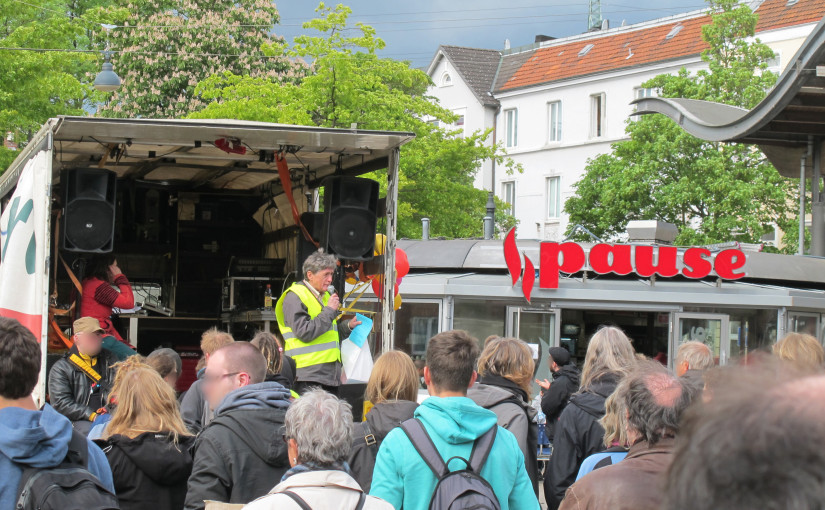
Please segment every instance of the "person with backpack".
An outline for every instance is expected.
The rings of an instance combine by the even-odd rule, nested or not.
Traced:
[[[117,398],[118,404],[104,434],[106,438],[96,441],[104,451],[111,467],[116,491],[122,510],[179,510],[183,509],[187,488],[187,482],[192,470],[193,458],[191,450],[196,438],[187,431],[180,415],[174,391],[154,369],[135,356],[126,360],[120,368],[113,391]]]
[[[111,472],[105,456],[99,448],[81,434],[73,430],[71,421],[47,404],[39,411],[31,395],[38,380],[41,364],[41,346],[31,332],[14,319],[0,317],[0,508],[7,509],[89,509],[118,508]],[[76,490],[68,492],[74,485]]]
[[[534,371],[534,363],[531,350],[525,341],[513,338],[496,338],[485,345],[478,362],[478,381],[469,390],[467,396],[483,408],[493,411],[497,416],[498,424],[514,434],[524,456],[526,470],[533,486],[534,491],[538,496],[538,467],[537,458],[538,428],[533,426],[533,421],[537,413],[531,404],[529,393]]]
[[[280,482],[266,495],[246,505],[244,510],[319,510],[333,508],[339,510],[393,510],[392,506],[386,502],[366,494],[351,475],[346,460],[352,441],[352,412],[349,404],[320,389],[314,389],[306,392],[292,404],[286,414],[284,439],[287,443],[291,469],[285,473]]]
[[[389,432],[405,421],[413,417],[417,407],[418,383],[418,371],[410,355],[400,351],[390,351],[384,353],[376,360],[367,385],[365,399],[373,404],[364,421],[353,424],[353,444],[348,460],[353,476],[365,492],[370,492],[376,457],[381,443]]]
[[[464,331],[453,330],[437,334],[428,342],[424,374],[430,396],[416,410],[414,419],[406,421],[387,435],[379,449],[370,493],[385,500],[397,508],[416,510],[451,508],[476,508],[538,510],[539,504],[525,467],[524,458],[515,435],[498,425],[495,413],[479,406],[465,395],[477,378],[475,368],[479,353],[479,341]]]

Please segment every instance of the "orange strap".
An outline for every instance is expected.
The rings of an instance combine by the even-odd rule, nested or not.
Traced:
[[[281,152],[275,156],[279,177],[284,191],[290,204],[294,222],[298,225],[307,241],[311,242],[318,248],[320,247],[319,242],[312,237],[301,220],[299,211],[293,195],[290,173],[284,154]]]

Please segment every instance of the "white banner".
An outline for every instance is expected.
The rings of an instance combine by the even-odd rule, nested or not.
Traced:
[[[51,150],[41,150],[27,162],[20,176],[15,190],[0,218],[0,316],[15,318],[32,331],[37,339],[46,344],[46,321],[48,313],[48,290],[47,259],[50,242],[49,200],[48,191],[51,175]]]

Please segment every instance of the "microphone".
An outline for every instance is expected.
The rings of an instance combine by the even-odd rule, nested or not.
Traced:
[[[332,295],[336,293],[335,287],[333,285],[329,285],[328,287],[328,291],[330,295]]]

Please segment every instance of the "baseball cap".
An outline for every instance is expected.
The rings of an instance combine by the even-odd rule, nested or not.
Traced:
[[[105,331],[100,325],[99,321],[92,317],[83,317],[76,320],[73,324],[73,329],[75,334],[80,333],[105,333]]]
[[[548,351],[548,355],[552,357],[553,361],[560,366],[567,365],[570,361],[570,353],[566,348],[562,347],[551,347]]]

